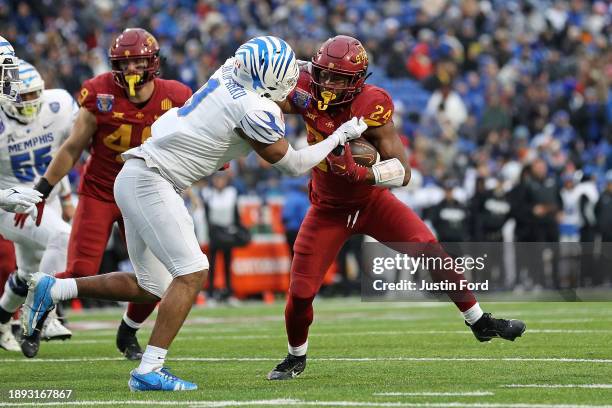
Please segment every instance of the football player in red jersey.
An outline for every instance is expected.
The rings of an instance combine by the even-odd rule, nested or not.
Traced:
[[[409,183],[410,171],[406,153],[392,121],[393,105],[391,98],[384,89],[364,83],[367,77],[368,59],[365,49],[356,38],[340,35],[325,41],[306,70],[301,71],[297,87],[281,105],[284,112],[301,114],[306,124],[309,144],[326,138],[342,123],[352,117],[363,117],[369,128],[362,134],[380,153],[380,161],[371,168],[356,165],[347,144],[343,153],[329,155],[326,161],[313,168],[310,186],[310,198],[312,205],[301,226],[295,244],[285,316],[289,355],[267,375],[270,380],[292,379],[305,370],[308,330],[313,318],[312,302],[322,283],[325,273],[346,240],[353,234],[367,234],[399,251],[407,252],[406,247],[400,243],[419,243],[428,255],[447,257],[427,226],[413,211],[398,200],[386,187],[398,187]],[[512,341],[523,333],[525,326],[521,321],[497,319],[483,312],[471,291],[465,289],[447,293],[462,313],[478,340],[485,341],[498,336]],[[458,282],[464,275],[432,270],[433,280]]]
[[[81,107],[71,135],[59,150],[35,189],[43,193],[44,198],[62,177],[67,174],[81,156],[84,149],[89,148],[90,156],[85,165],[78,192],[79,200],[73,222],[68,251],[67,272],[55,275],[61,278],[90,276],[97,274],[114,223],[118,223],[123,234],[124,229],[121,213],[114,200],[113,187],[115,179],[123,165],[121,153],[144,142],[151,134],[151,126],[158,117],[174,106],[182,106],[192,93],[188,87],[176,81],[157,78],[160,74],[159,46],[155,38],[146,30],[139,28],[128,28],[118,36],[108,52],[113,72],[104,73],[86,81],[83,85],[78,100]],[[156,304],[138,304],[130,303],[120,325],[117,335],[117,347],[130,360],[141,359],[142,351],[136,337],[136,332],[144,320],[152,313]],[[37,224],[43,212],[40,204]]]

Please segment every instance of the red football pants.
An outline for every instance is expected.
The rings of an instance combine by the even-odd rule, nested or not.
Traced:
[[[16,263],[16,259],[15,255],[14,246],[12,242],[7,240],[0,236],[0,297],[4,291],[4,287],[9,275],[17,269]]]
[[[61,278],[76,278],[96,275],[99,270],[103,255],[107,245],[114,222],[118,223],[123,237],[125,237],[122,215],[116,203],[103,201],[84,195],[80,195],[79,200],[72,223],[72,228],[68,246],[67,261],[67,271],[55,276]],[[135,322],[142,323],[154,310],[156,303],[148,304],[139,304],[129,303],[127,313],[128,317]]]
[[[430,255],[445,256],[433,234],[421,219],[409,208],[400,201],[388,190],[381,190],[372,194],[371,199],[360,208],[346,209],[322,209],[313,205],[309,210],[300,228],[294,247],[294,256],[291,268],[289,295],[285,311],[286,328],[290,344],[295,347],[305,344],[308,334],[308,329],[313,319],[312,302],[322,283],[326,272],[346,240],[353,234],[366,234],[383,243],[418,243],[431,244]],[[474,295],[468,290],[447,293],[461,311],[465,311],[476,303]],[[464,276],[452,272],[430,271],[434,280],[447,280],[457,282]],[[405,251],[400,245],[396,250]]]

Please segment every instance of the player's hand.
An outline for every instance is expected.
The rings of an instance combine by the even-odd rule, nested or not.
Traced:
[[[35,205],[33,205],[24,212],[15,214],[14,221],[15,221],[14,226],[23,229],[23,228],[28,217],[30,217],[34,220],[37,227],[41,224],[45,203],[46,199],[41,199],[43,200]]]
[[[336,135],[338,139],[338,145],[343,145],[347,142],[360,137],[361,135],[368,127],[363,118],[364,117],[358,118],[354,117],[349,120],[345,122],[341,125],[334,131],[332,135]]]
[[[297,59],[296,62],[300,71],[305,71],[309,73],[312,73],[312,65],[311,61]]]
[[[73,204],[69,203],[70,204],[62,204],[62,219],[69,224],[74,217],[75,212],[75,208]]]
[[[365,180],[369,171],[366,167],[360,166],[354,161],[350,147],[347,142],[344,146],[344,153],[337,155],[332,152],[327,157],[327,162],[332,173],[347,178],[350,182],[355,183],[361,182]]]
[[[35,209],[30,209],[30,210],[16,215],[14,219],[16,227],[23,228],[28,215],[35,220],[35,224],[37,227],[41,224],[44,208],[45,202],[54,186],[49,183],[45,177],[41,177],[37,183],[34,187],[34,191],[40,194],[41,199],[37,203]]]
[[[0,190],[0,207],[10,212],[25,212],[29,210],[42,200],[42,194],[36,190],[24,187],[15,187],[5,190]]]

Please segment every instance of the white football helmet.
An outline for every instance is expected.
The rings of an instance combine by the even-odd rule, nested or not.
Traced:
[[[18,97],[20,83],[18,72],[18,60],[12,46],[4,37],[0,36],[0,101],[15,101]]]
[[[262,96],[267,97],[275,101],[283,101],[293,89],[297,83],[299,72],[294,51],[284,40],[273,36],[264,36],[254,38],[240,46],[235,53],[233,79],[247,89],[253,91]]]
[[[14,118],[23,123],[30,123],[34,121],[40,112],[42,104],[42,96],[44,89],[44,82],[41,76],[34,66],[23,60],[20,60],[18,68],[20,81],[22,82],[19,92],[19,98],[15,101],[8,103],[3,103],[3,109],[10,117]]]

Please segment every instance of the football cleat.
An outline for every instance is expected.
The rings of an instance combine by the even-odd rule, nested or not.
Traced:
[[[129,360],[142,360],[143,351],[141,347],[138,342],[137,338],[135,334],[122,329],[122,326],[120,326],[117,333],[116,340],[116,345],[119,351]]]
[[[55,283],[56,279],[53,277],[43,273],[38,272],[33,274],[28,284],[29,288],[27,296],[22,309],[21,319],[25,337],[32,336],[39,323],[44,320],[48,311],[52,310],[54,307],[50,292],[51,288]]]
[[[144,374],[139,374],[136,370],[132,370],[128,384],[130,390],[134,392],[139,391],[186,391],[197,390],[197,385],[179,378],[170,373],[168,368],[163,368]]]
[[[269,380],[285,380],[292,379],[298,376],[305,370],[306,366],[306,355],[302,356],[295,356],[289,353],[284,360],[275,367],[272,371],[268,373],[267,378]]]
[[[41,333],[39,329],[35,329],[32,335],[28,336],[22,336],[20,343],[20,350],[22,351],[23,355],[29,358],[34,358],[37,354],[39,350],[40,346]]]
[[[66,340],[71,338],[72,332],[61,323],[58,317],[55,308],[49,314],[43,326],[41,333],[41,339],[45,341]]]
[[[12,330],[10,322],[4,324],[0,324],[0,348],[4,349],[8,351],[14,351],[18,352],[21,351],[19,344],[15,338]]]
[[[495,318],[489,313],[484,313],[480,319],[472,325],[467,324],[471,329],[476,338],[481,342],[489,341],[493,338],[497,337],[512,341],[522,336],[526,329],[525,323],[519,320],[512,319],[512,320],[499,319]]]

